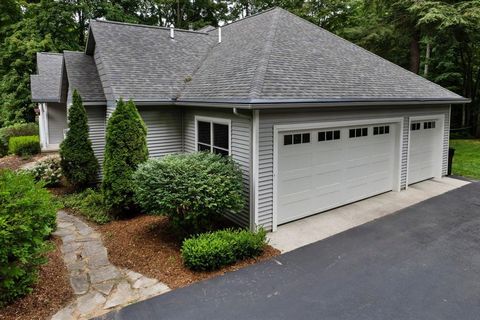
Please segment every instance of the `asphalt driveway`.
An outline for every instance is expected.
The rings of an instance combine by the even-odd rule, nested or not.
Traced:
[[[391,215],[283,255],[274,260],[259,264],[150,299],[127,307],[105,317],[112,319],[379,319],[480,319],[480,183],[474,183],[405,209]]]

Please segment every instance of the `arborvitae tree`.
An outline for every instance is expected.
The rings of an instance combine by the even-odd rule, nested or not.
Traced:
[[[105,155],[103,166],[104,172],[102,187],[106,206],[112,211],[117,214],[134,208],[132,177],[138,166],[140,164],[148,159],[148,151],[146,139],[147,129],[135,105],[131,100],[126,103],[120,99],[115,110],[112,114],[107,124]]]
[[[88,131],[87,115],[80,96],[78,92],[74,89],[73,98],[73,103],[68,111],[69,129],[65,139],[61,144],[60,149],[61,165],[63,174],[70,183],[79,188],[82,188],[96,181],[99,167],[98,162],[95,156],[92,148],[92,144],[89,138]]]

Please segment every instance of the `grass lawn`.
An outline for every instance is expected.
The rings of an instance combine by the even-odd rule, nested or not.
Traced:
[[[476,179],[480,179],[480,140],[476,139],[469,139],[465,140],[450,140],[450,146],[455,148],[455,154],[453,159],[453,163],[452,174],[462,176],[468,177]]]

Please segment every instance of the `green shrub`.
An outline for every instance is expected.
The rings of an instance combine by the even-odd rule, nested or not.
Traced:
[[[73,103],[68,112],[69,129],[64,140],[60,146],[61,168],[66,179],[73,185],[78,188],[82,188],[96,182],[99,167],[98,162],[94,154],[88,132],[89,130],[87,120],[87,115],[80,96],[76,90],[73,92]]]
[[[252,257],[256,257],[262,253],[266,244],[266,232],[262,229],[256,233],[246,230],[239,230],[227,229],[214,232],[201,234],[185,240],[182,245],[181,252],[185,266],[193,270],[201,271],[214,270],[233,263],[237,261]]]
[[[43,181],[46,187],[50,187],[55,186],[59,184],[62,176],[62,173],[60,163],[60,159],[56,157],[52,157],[39,162],[32,168],[25,170],[33,176],[36,181]]]
[[[125,210],[133,209],[135,207],[133,199],[133,184],[131,180],[133,174],[139,165],[148,159],[148,152],[146,139],[147,129],[135,105],[132,101],[125,103],[121,99],[117,105],[108,122],[106,137],[105,158],[103,166],[104,172],[102,187],[106,206],[111,210],[117,214]]]
[[[13,125],[1,128],[0,129],[0,157],[6,155],[8,152],[8,142],[11,137],[22,136],[31,136],[39,134],[39,126],[35,123],[18,123]]]
[[[20,156],[27,156],[37,154],[41,152],[39,137],[37,136],[19,136],[17,137],[11,137],[9,141],[9,153],[14,154]]]
[[[243,208],[244,202],[242,191],[243,186],[241,170],[231,159],[214,154],[202,152],[197,153],[170,155],[166,156],[161,159],[152,159],[141,165],[134,175],[135,195],[136,202],[148,213],[167,215],[174,227],[180,228],[187,233],[197,233],[208,229],[212,221],[228,211],[237,212]]]
[[[69,208],[73,210],[77,213],[83,216],[89,220],[98,224],[104,224],[109,222],[113,219],[109,214],[104,205],[103,196],[101,192],[89,188],[81,192],[63,196],[60,200],[62,204],[65,208]]]
[[[15,173],[10,170],[0,171],[0,306],[18,297],[30,292],[32,284],[36,281],[38,266],[46,262],[44,254],[50,247],[45,240],[55,227],[56,206],[49,192],[42,187],[43,183],[36,183],[28,173],[22,172]]]

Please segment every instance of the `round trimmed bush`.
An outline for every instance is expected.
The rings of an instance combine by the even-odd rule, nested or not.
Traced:
[[[8,170],[0,171],[0,306],[5,304],[31,291],[31,287],[37,279],[38,267],[46,262],[44,254],[49,248],[46,239],[55,227],[56,207],[51,195],[48,191],[43,188],[43,183],[36,183],[28,173],[20,172],[16,173]]]
[[[9,153],[14,154],[20,156],[28,156],[40,153],[41,150],[39,136],[18,136],[9,138]]]
[[[9,141],[11,137],[24,136],[33,136],[39,134],[39,126],[35,123],[18,123],[13,125],[1,128],[0,129],[0,157],[6,155],[8,152],[8,147]]]
[[[135,188],[135,198],[138,204],[148,213],[168,216],[173,226],[180,228],[187,233],[191,233],[208,230],[212,220],[220,216],[227,211],[238,212],[243,208],[244,202],[242,191],[243,187],[241,170],[232,159],[209,153],[197,152],[198,153],[168,155],[160,159],[152,159],[141,165],[133,176]]]

